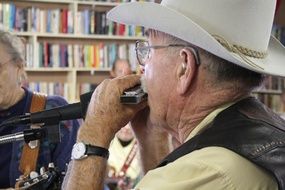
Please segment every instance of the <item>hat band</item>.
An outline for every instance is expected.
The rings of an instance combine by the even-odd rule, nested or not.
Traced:
[[[219,43],[229,51],[233,53],[235,53],[239,55],[245,62],[251,66],[264,70],[262,67],[254,63],[253,61],[246,57],[246,56],[254,58],[261,59],[265,58],[267,56],[267,52],[263,52],[252,50],[248,48],[243,47],[235,44],[231,44],[226,40],[222,37],[218,35],[212,35]]]

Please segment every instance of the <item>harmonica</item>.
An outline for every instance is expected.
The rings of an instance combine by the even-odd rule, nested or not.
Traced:
[[[137,85],[124,91],[123,93],[120,97],[120,102],[123,104],[137,104],[145,100],[147,100],[147,93],[145,93],[141,87],[141,85]]]

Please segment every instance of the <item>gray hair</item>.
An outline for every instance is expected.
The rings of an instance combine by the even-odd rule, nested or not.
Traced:
[[[163,41],[167,41],[168,43],[181,44],[185,44],[185,46],[194,46],[197,50],[200,57],[201,66],[213,77],[208,81],[214,86],[221,83],[230,85],[237,89],[251,90],[257,87],[262,83],[264,79],[264,75],[244,68],[232,63],[217,56],[211,53],[193,45],[183,40],[168,34],[150,29],[148,31],[150,34],[155,36],[160,35]],[[176,48],[169,51],[178,51]]]
[[[14,35],[9,32],[2,30],[0,30],[0,42],[3,46],[9,55],[11,56],[12,60],[19,60],[23,62],[25,62],[25,46],[21,38],[18,37]]]
[[[20,84],[25,80],[27,79],[27,75],[24,69],[23,68],[25,61],[25,47],[24,43],[22,39],[14,35],[9,32],[2,30],[0,30],[0,43],[2,44],[6,51],[11,57],[11,62],[13,59],[13,63],[21,63],[21,73],[19,77],[19,84]]]

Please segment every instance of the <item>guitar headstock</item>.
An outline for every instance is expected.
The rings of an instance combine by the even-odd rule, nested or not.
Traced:
[[[43,183],[47,183],[45,182],[48,181],[49,178],[51,178],[52,173],[49,171],[45,172],[43,174],[33,178],[28,177],[23,179],[23,180],[19,182],[19,189],[23,190],[26,189],[35,189],[35,187],[36,187]]]
[[[28,176],[28,177],[21,179],[20,180],[18,183],[18,187],[15,189],[23,190],[27,189],[32,190],[51,190],[60,189],[62,180],[63,179],[63,175],[53,167],[54,168],[50,167],[47,171],[42,172],[41,175],[31,177],[31,175]]]

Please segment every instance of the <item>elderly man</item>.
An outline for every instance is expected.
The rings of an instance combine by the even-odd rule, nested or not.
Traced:
[[[270,35],[276,1],[258,0],[199,0],[163,0],[161,4],[147,3],[128,3],[115,8],[107,14],[110,19],[126,24],[142,25],[148,29],[147,42],[137,42],[136,50],[138,61],[144,67],[143,80],[148,90],[148,111],[145,102],[134,106],[120,104],[119,97],[124,90],[139,83],[140,76],[129,76],[103,82],[96,90],[91,100],[85,122],[81,128],[73,153],[74,159],[69,168],[69,178],[66,176],[66,189],[100,189],[103,183],[108,155],[108,148],[113,137],[118,130],[131,120],[139,145],[142,161],[146,174],[135,188],[140,190],[175,189],[226,189],[285,189],[285,122],[254,98],[250,96],[252,90],[262,82],[264,74],[285,76],[284,62],[285,58],[284,47]],[[173,136],[181,146],[164,158],[168,154],[167,141],[165,131]],[[86,146],[88,151],[84,152]]]
[[[51,142],[51,139],[45,138],[36,143],[31,143],[27,144],[23,141],[18,141],[9,143],[1,144],[0,149],[0,189],[3,188],[15,187],[15,184],[19,189],[31,187],[32,183],[25,183],[30,179],[26,176],[35,176],[36,172],[40,173],[40,168],[47,168],[52,162],[60,172],[65,172],[67,163],[69,162],[72,148],[75,142],[79,125],[77,120],[60,122],[60,130],[61,142],[57,143]],[[55,107],[63,106],[67,104],[66,100],[59,96],[48,96],[30,91],[30,90],[21,86],[26,79],[26,73],[24,69],[25,59],[25,45],[20,38],[4,30],[0,30],[0,124],[2,125],[11,118],[28,113],[51,109]],[[15,134],[36,126],[18,124],[6,125],[0,127],[1,143],[5,139],[5,135]],[[49,180],[49,184],[60,181],[57,176]],[[41,188],[43,183],[39,183],[35,180],[33,185],[39,185],[36,187]],[[40,182],[48,181],[44,179]]]

